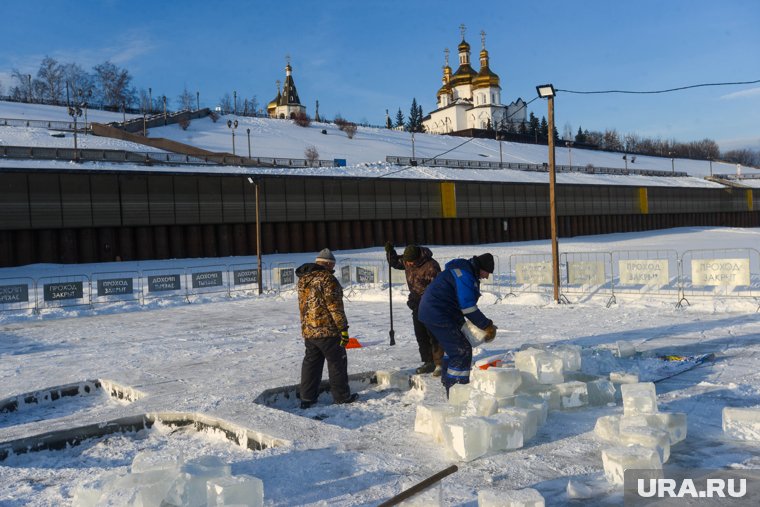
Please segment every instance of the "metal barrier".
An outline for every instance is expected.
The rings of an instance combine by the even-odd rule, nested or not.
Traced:
[[[93,273],[91,278],[92,288],[92,304],[132,301],[139,302],[142,291],[140,274],[136,271],[113,271],[109,272],[99,272]]]
[[[566,252],[561,254],[559,260],[560,266],[560,292],[562,296],[572,295],[581,296],[604,295],[609,296],[607,307],[615,301],[614,292],[612,264],[612,257],[610,252]]]
[[[14,119],[2,118],[0,121],[0,126],[18,127],[37,128],[43,128],[62,131],[74,131],[74,123],[65,121],[36,120],[24,119]],[[77,122],[77,132],[85,132],[88,128],[82,120],[81,122]]]
[[[174,269],[158,269],[146,270],[141,273],[141,278],[145,280],[142,284],[143,291],[142,296],[143,303],[147,300],[181,297],[187,298],[187,288],[183,281],[185,278],[185,268],[176,268]]]
[[[223,293],[230,294],[230,284],[228,272],[228,267],[225,265],[206,265],[202,266],[194,266],[186,268],[185,273],[186,279],[185,283],[188,296],[197,296],[202,294],[217,293]]]
[[[668,295],[678,299],[680,295],[680,271],[678,253],[673,250],[632,250],[628,251],[612,251],[612,273],[614,285],[615,294],[662,295]]]
[[[506,280],[510,289],[510,294],[515,296],[515,293],[528,293],[553,294],[552,263],[552,257],[550,253],[546,254],[512,254],[509,259],[509,266]]]
[[[258,264],[249,263],[237,264],[233,265],[228,268],[228,278],[230,282],[230,292],[239,292],[258,291],[258,285],[259,277]],[[262,280],[262,290],[267,291],[269,287],[265,276]],[[262,262],[262,270],[266,275],[267,271],[265,265]]]
[[[89,277],[85,275],[71,275],[63,276],[45,277],[38,279],[35,285],[35,298],[37,311],[46,308],[53,308],[88,305],[91,303],[91,286]]]
[[[760,254],[756,249],[741,248],[739,249],[717,249],[689,250],[684,252],[681,258],[681,295],[678,305],[685,301],[689,305],[687,297],[747,297],[756,298],[760,297]]]
[[[35,295],[35,281],[29,277],[11,277],[0,279],[0,311],[36,310],[36,301],[33,299]]]
[[[508,169],[538,172],[548,172],[548,166],[544,164],[536,164],[505,162],[494,162],[474,160],[465,160],[432,158],[416,158],[396,156],[386,156],[386,162],[395,165],[414,165],[434,167],[443,167],[457,169]],[[555,165],[555,172],[597,174],[634,175],[665,177],[689,177],[688,173],[681,171],[677,172],[664,170],[612,168],[606,167]]]
[[[271,272],[272,287],[275,292],[280,295],[291,291],[295,291],[297,282],[295,274],[295,263],[278,263],[276,267],[272,268]]]

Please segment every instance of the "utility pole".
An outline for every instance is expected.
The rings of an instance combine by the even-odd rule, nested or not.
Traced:
[[[199,95],[199,91],[196,92],[197,109],[198,110],[200,110]]]

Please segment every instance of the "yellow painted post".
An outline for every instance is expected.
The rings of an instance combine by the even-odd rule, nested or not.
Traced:
[[[746,196],[748,208],[748,211],[753,211],[753,193],[752,189],[747,189],[746,192]]]
[[[639,187],[639,203],[640,213],[645,215],[648,214],[648,199],[647,188],[643,187]]]
[[[443,218],[456,218],[456,194],[455,183],[451,182],[443,182],[440,184],[441,196],[441,202]]]

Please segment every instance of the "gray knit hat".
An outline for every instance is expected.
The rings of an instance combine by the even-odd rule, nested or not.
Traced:
[[[316,258],[316,261],[326,261],[334,263],[336,262],[336,260],[332,252],[327,248],[323,248],[319,253]]]

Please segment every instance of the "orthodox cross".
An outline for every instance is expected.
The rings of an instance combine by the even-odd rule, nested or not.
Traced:
[[[460,24],[460,26],[459,26],[462,37],[462,40],[464,40],[465,36],[465,30],[466,28],[464,24]]]

